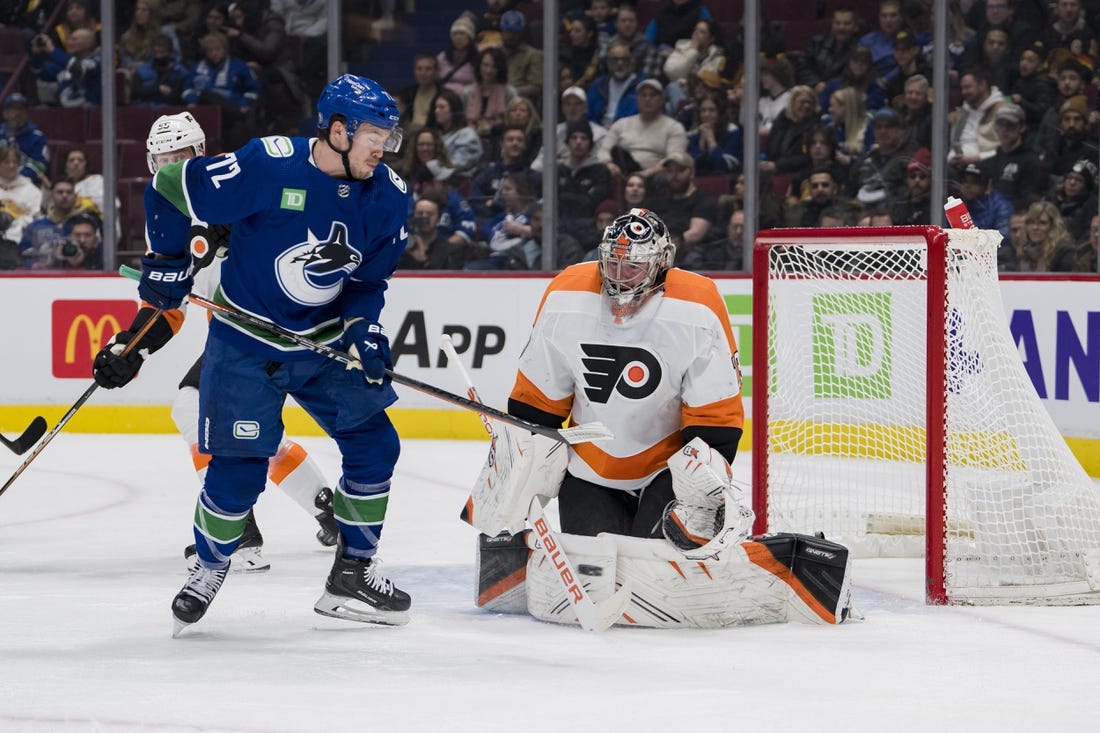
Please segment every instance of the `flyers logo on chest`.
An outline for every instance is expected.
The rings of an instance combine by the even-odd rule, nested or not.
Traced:
[[[348,231],[345,224],[335,221],[326,239],[320,240],[310,231],[306,242],[298,243],[282,252],[276,259],[276,271],[281,288],[293,300],[304,305],[321,305],[332,301],[338,296],[347,277],[358,267],[362,260],[362,254],[348,243]]]
[[[582,364],[586,370],[583,375],[586,396],[595,403],[606,404],[615,391],[627,399],[637,400],[644,399],[653,393],[660,383],[663,372],[660,361],[654,354],[644,348],[601,344],[589,344],[581,343],[580,347],[583,353]]]

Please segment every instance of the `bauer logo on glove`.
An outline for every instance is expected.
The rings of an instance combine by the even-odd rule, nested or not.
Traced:
[[[392,368],[392,360],[387,336],[381,324],[364,318],[354,318],[345,322],[344,342],[347,350],[358,362],[349,364],[348,369],[359,368],[364,372],[364,377],[368,385],[377,386],[384,384],[387,369]]]

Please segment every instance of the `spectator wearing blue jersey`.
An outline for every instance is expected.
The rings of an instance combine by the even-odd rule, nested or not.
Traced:
[[[875,71],[878,77],[884,82],[891,80],[900,71],[894,55],[894,46],[893,39],[896,33],[906,27],[906,23],[901,0],[880,0],[878,14],[878,29],[870,32],[861,37],[859,43],[870,50]]]
[[[743,151],[743,135],[740,128],[729,119],[729,106],[725,102],[725,95],[720,92],[711,92],[697,103],[695,114],[695,124],[688,134],[688,152],[695,162],[695,170],[698,175],[726,175],[739,173],[742,167]]]
[[[151,54],[149,59],[142,61],[135,66],[131,79],[130,99],[133,104],[150,106],[177,105],[181,104],[183,91],[189,77],[189,72],[176,58],[172,39],[164,34],[159,34],[151,41]]]
[[[614,121],[637,114],[637,85],[642,80],[635,70],[635,58],[626,42],[622,41],[612,41],[606,56],[608,73],[595,79],[587,90],[588,120],[605,128],[610,126]]]
[[[29,101],[22,93],[11,93],[3,100],[3,120],[0,124],[0,139],[18,148],[23,156],[23,165],[19,172],[39,185],[50,186],[45,174],[50,158],[46,135],[29,119],[28,111]]]
[[[283,439],[282,407],[291,395],[338,445],[343,473],[334,489],[333,509],[339,532],[333,566],[313,610],[320,614],[358,622],[397,625],[407,624],[411,598],[380,573],[377,553],[400,446],[398,435],[384,410],[398,399],[389,378],[392,359],[382,317],[388,283],[407,244],[408,185],[382,161],[383,154],[397,152],[402,138],[396,101],[375,81],[346,74],[325,86],[317,103],[317,139],[271,136],[252,140],[234,152],[212,157],[201,156],[161,166],[144,196],[148,250],[137,291],[144,303],[133,323],[98,354],[92,368],[97,385],[121,388],[136,375],[145,357],[165,344],[182,321],[179,308],[192,286],[190,232],[193,218],[233,226],[215,300],[239,312],[248,313],[282,333],[294,333],[346,353],[350,362],[336,361],[263,329],[248,328],[224,313],[210,322],[199,387],[199,452],[211,456],[204,483],[193,513],[197,563],[171,605],[177,634],[204,616],[223,582],[252,507],[265,486],[269,462]]]
[[[222,114],[222,138],[230,149],[242,142],[235,129],[239,123],[255,120],[255,108],[261,98],[261,86],[244,60],[229,55],[229,42],[223,35],[210,34],[201,38],[200,45],[204,56],[192,69],[182,95],[185,105],[213,104],[220,107]]]

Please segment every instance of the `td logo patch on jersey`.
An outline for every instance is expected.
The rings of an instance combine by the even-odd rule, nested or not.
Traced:
[[[653,393],[660,383],[663,372],[660,362],[654,354],[643,348],[602,344],[583,344],[579,345],[585,356],[582,360],[584,368],[585,394],[594,402],[605,405],[614,391],[628,399],[643,399]]]
[[[295,302],[309,306],[323,305],[335,299],[341,291],[346,276],[356,269],[362,261],[362,254],[348,243],[348,231],[346,225],[338,221],[333,223],[327,238],[320,241],[311,230],[307,230],[307,241],[299,243],[283,251],[276,259],[276,271],[281,289]]]

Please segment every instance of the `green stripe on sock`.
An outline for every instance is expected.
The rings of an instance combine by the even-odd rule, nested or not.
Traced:
[[[333,502],[334,513],[337,519],[350,523],[362,524],[367,523],[380,523],[384,521],[388,503],[388,492],[380,495],[362,497],[350,496],[338,490],[334,495]]]
[[[213,513],[199,501],[196,505],[196,509],[194,517],[194,525],[205,535],[220,543],[227,543],[237,539],[242,535],[247,519],[246,515],[239,518],[232,518]]]

